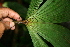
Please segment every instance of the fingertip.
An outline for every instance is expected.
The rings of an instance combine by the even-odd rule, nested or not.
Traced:
[[[21,21],[22,19],[20,16],[17,20],[17,21]]]
[[[14,30],[15,28],[15,23],[14,22],[10,22],[10,26],[11,30]]]
[[[13,20],[9,18],[6,18],[2,19],[2,21],[13,21]]]
[[[13,30],[15,29],[15,26],[14,26],[10,29]]]
[[[10,28],[14,26],[16,24],[14,22],[10,22]]]
[[[16,19],[20,17],[21,16],[17,13],[14,13],[13,18],[14,19]]]

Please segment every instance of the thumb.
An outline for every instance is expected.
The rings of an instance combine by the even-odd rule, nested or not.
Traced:
[[[1,38],[4,32],[5,28],[4,24],[1,22],[0,23],[0,38]]]

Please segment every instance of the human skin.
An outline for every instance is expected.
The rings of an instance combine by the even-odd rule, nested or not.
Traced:
[[[0,8],[0,38],[1,38],[4,32],[4,30],[8,30],[9,29],[14,30],[15,28],[15,24],[12,19],[14,19],[18,21],[21,21],[22,19],[18,13],[9,8]]]

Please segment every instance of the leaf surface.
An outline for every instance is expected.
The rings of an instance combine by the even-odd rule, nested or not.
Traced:
[[[38,34],[34,31],[33,30],[30,25],[29,27],[28,25],[28,28],[32,41],[34,45],[34,47],[48,47],[48,45],[42,40]]]
[[[70,47],[70,30],[62,26],[56,24],[48,23],[43,24],[45,23],[30,23],[27,25],[31,27],[28,29],[31,30],[35,33],[37,33],[49,42],[55,47]],[[31,31],[29,31],[29,32],[30,32]]]
[[[27,18],[33,15],[35,14],[33,13],[36,13],[40,5],[43,1],[44,0],[31,0],[31,2],[28,9],[27,16],[28,14]]]
[[[66,22],[70,21],[70,0],[47,0],[39,9],[36,13],[32,13],[35,14],[28,18],[31,18],[35,17],[39,22],[43,22],[56,23]]]

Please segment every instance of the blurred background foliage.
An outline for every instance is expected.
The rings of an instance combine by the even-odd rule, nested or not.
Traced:
[[[27,29],[25,25],[24,24],[20,24],[18,26],[16,23],[16,29],[13,31],[9,30],[5,31],[3,36],[0,40],[0,47],[33,47],[33,44],[31,38]],[[0,6],[1,8],[3,4],[3,7],[9,7],[10,8],[18,13],[19,13],[23,20],[25,20],[26,14],[27,14],[27,10],[29,6],[31,0],[0,0]],[[14,4],[15,4],[15,5],[14,6]],[[7,5],[8,5],[9,6],[7,6]]]

